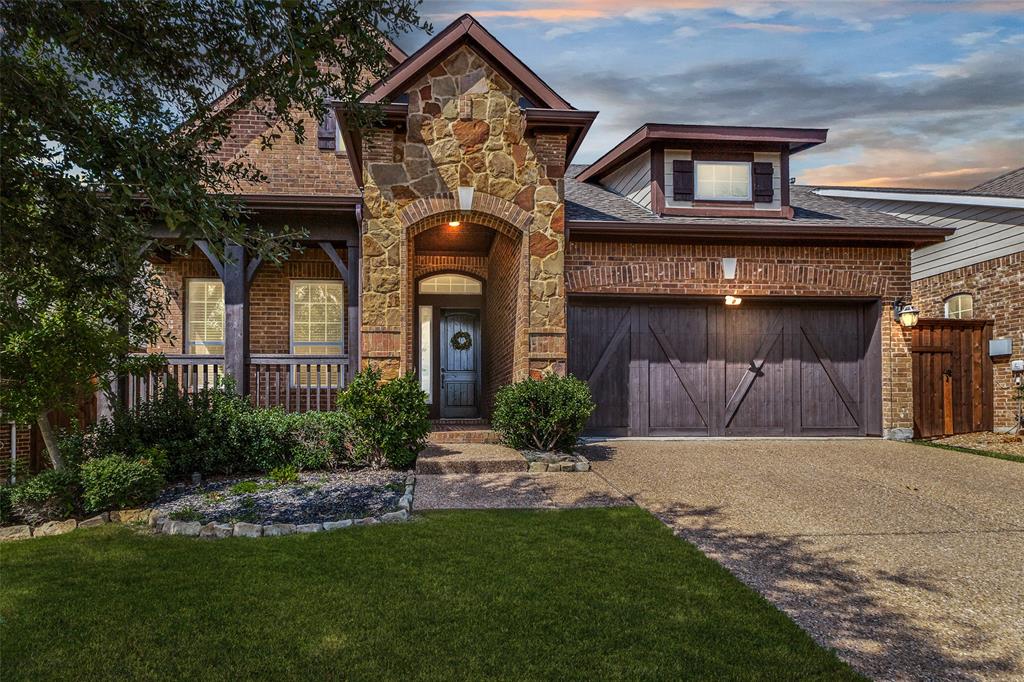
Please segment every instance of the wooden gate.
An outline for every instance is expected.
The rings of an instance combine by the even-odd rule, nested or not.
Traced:
[[[988,351],[988,342],[992,337],[992,320],[921,319],[912,330],[914,421],[915,437],[926,438],[991,430],[993,425],[993,406],[992,366]]]

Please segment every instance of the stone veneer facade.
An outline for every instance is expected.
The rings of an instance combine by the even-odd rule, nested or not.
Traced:
[[[1008,430],[1016,424],[1016,392],[1010,367],[1011,360],[1024,360],[1024,251],[960,268],[912,282],[913,301],[921,310],[924,317],[942,318],[945,314],[944,303],[947,298],[955,294],[967,293],[973,296],[974,318],[993,320],[993,338],[1012,338],[1013,355],[992,358],[993,372],[993,425],[996,430]]]
[[[527,135],[525,117],[519,105],[521,94],[471,49],[463,45],[408,88],[408,115],[404,126],[363,131],[364,206],[362,322],[362,362],[380,365],[387,376],[414,369],[413,324],[415,282],[421,262],[415,251],[415,235],[454,220],[488,227],[498,233],[487,258],[464,270],[458,258],[447,268],[481,276],[486,270],[489,281],[505,278],[499,288],[507,299],[514,299],[513,313],[498,321],[492,319],[489,332],[513,351],[509,380],[548,370],[565,372],[564,209],[565,134]],[[472,205],[460,206],[459,187],[473,187]]]
[[[910,251],[905,248],[803,246],[748,246],[572,240],[565,259],[568,294],[595,294],[721,296],[725,295],[798,297],[811,296],[876,298],[882,300],[882,424],[884,433],[906,437],[913,426],[912,367],[910,349],[910,332],[894,321],[890,305],[892,299],[910,297]],[[736,279],[724,280],[721,270],[721,258],[737,257]]]

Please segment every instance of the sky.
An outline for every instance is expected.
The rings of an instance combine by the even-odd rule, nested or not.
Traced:
[[[471,2],[456,0],[425,0],[420,12],[433,23],[435,33],[463,13],[472,13],[486,28],[576,108],[600,112],[574,162],[591,163],[645,122],[813,127],[829,128],[827,143],[792,157],[791,173],[803,184],[947,188],[968,188],[1002,172],[1024,165],[1024,0],[739,0],[720,2],[709,0],[538,0]],[[397,41],[409,52],[421,47],[430,36],[415,33]]]

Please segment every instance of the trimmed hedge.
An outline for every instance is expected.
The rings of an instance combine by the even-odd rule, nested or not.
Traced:
[[[502,387],[497,393],[492,418],[492,425],[502,436],[504,442],[514,448],[544,451],[560,451],[569,452],[575,446],[586,423],[595,408],[589,387],[586,383],[571,375],[563,377],[553,374],[548,374],[539,380],[531,378]]]
[[[80,477],[84,510],[90,513],[108,510],[129,508],[150,502],[158,496],[165,483],[160,460],[162,454],[157,451],[151,456],[133,460],[120,455],[112,455],[86,461],[80,468]]]

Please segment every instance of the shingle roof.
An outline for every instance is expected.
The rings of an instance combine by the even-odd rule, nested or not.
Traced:
[[[596,184],[579,182],[575,178],[587,166],[574,164],[567,169],[565,181],[566,216],[568,221],[595,221],[664,224],[712,225],[723,223],[722,217],[670,216],[660,217],[635,203]],[[790,203],[794,210],[794,218],[727,218],[729,223],[754,226],[833,225],[840,227],[875,227],[920,228],[920,224],[861,207],[853,204],[815,194],[810,187],[796,185],[790,187]]]
[[[1024,167],[1020,167],[986,181],[966,191],[965,193],[1018,198],[1024,198]]]

